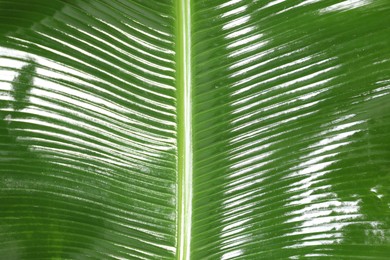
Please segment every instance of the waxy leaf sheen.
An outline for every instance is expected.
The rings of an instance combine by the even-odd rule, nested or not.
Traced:
[[[386,0],[0,0],[0,259],[181,259],[390,259],[390,1]]]

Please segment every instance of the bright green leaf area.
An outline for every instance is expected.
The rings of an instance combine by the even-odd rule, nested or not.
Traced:
[[[390,259],[390,2],[386,0],[59,0],[0,0],[0,259],[259,259]]]

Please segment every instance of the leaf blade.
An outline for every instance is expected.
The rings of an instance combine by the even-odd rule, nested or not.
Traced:
[[[176,115],[175,71],[172,15],[173,11],[170,1],[160,2],[155,5],[146,5],[136,1],[97,1],[89,3],[84,1],[31,1],[13,6],[21,16],[7,19],[11,25],[22,17],[27,21],[15,30],[5,32],[2,36],[1,56],[9,62],[2,64],[2,75],[7,76],[1,82],[3,97],[2,101],[9,100],[2,107],[2,155],[1,193],[2,228],[7,230],[0,249],[4,257],[29,259],[86,257],[110,259],[127,258],[171,258],[175,255],[176,231]],[[43,3],[48,3],[47,14],[35,16],[41,10]],[[18,86],[29,86],[26,90]]]

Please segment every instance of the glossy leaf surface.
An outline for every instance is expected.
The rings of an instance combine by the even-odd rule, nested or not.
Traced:
[[[0,1],[0,255],[2,259],[296,259],[304,258],[357,259],[388,259],[390,252],[390,5],[387,0],[323,0],[291,1],[217,0],[213,1],[133,0],[28,0]]]

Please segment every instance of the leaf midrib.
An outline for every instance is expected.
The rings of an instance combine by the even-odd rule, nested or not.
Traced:
[[[177,260],[190,259],[190,251],[192,207],[192,132],[191,91],[191,25],[190,0],[176,0],[176,74],[177,104],[177,118],[178,134],[177,138],[178,152],[178,175],[177,222]]]

